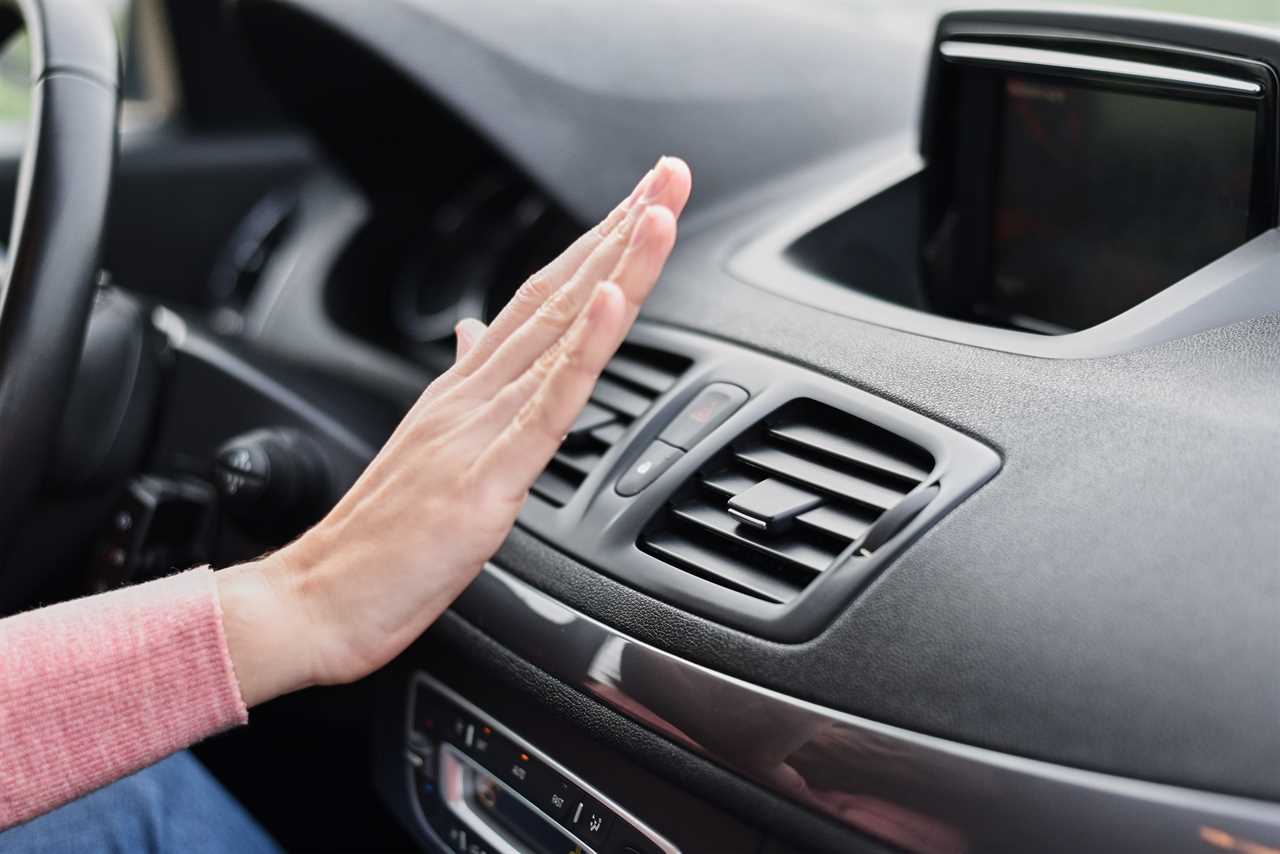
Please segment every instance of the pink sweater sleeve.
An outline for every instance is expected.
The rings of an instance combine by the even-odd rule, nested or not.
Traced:
[[[213,571],[204,567],[132,587],[43,608],[0,620],[0,829],[30,819],[156,761],[211,734],[247,721],[247,713],[229,657]]]

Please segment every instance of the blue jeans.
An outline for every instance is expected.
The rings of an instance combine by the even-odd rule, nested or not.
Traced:
[[[279,847],[242,807],[190,753],[183,751],[139,772],[22,825],[0,832],[0,852],[59,854],[66,852],[111,852],[147,854],[222,852],[241,854],[279,854]]]

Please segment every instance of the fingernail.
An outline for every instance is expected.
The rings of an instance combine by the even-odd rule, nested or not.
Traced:
[[[464,318],[455,325],[455,333],[460,340],[467,346],[474,344],[483,328],[483,324],[479,321],[472,318]]]
[[[642,199],[643,202],[650,202],[654,200],[662,193],[669,181],[670,173],[666,165],[666,156],[660,158],[652,171],[653,177],[649,180]]]
[[[669,210],[662,206],[658,205],[646,207],[638,220],[631,236],[630,242],[636,246],[641,246],[653,237],[656,220],[665,214],[669,214]]]
[[[611,281],[602,281],[596,287],[588,314],[589,319],[593,321],[599,318],[600,314],[605,311],[608,304],[620,291],[619,286]]]
[[[654,174],[654,170],[650,168],[636,185],[624,203],[624,207],[629,207],[640,197],[641,193],[645,191],[649,182],[652,178]]]

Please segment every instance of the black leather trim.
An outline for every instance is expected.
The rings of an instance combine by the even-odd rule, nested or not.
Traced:
[[[0,548],[44,476],[80,355],[94,291],[117,143],[119,56],[113,29],[104,7],[89,0],[21,0],[6,7],[8,21],[0,21],[0,32],[11,32],[16,9],[28,31],[32,45],[32,109],[30,133],[19,178],[10,242],[10,268],[0,296],[0,475],[6,487],[0,493]]]

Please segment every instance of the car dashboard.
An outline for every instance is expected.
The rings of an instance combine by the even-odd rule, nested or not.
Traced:
[[[826,3],[684,7],[660,2],[611,11],[542,0],[515,8],[399,0],[356,7],[324,0],[238,0],[235,15],[266,80],[326,153],[333,168],[308,180],[243,309],[243,334],[280,353],[334,371],[405,405],[451,361],[453,325],[467,315],[490,319],[518,284],[591,222],[661,153],[687,157],[697,185],[676,252],[639,321],[531,494],[508,541],[445,616],[375,681],[371,782],[399,822],[425,850],[484,852],[921,851],[1280,850],[1280,621],[1276,621],[1280,454],[1280,238],[1277,234],[1280,33],[1166,16],[1055,10],[936,12]],[[283,38],[304,46],[287,57],[272,49]]]

